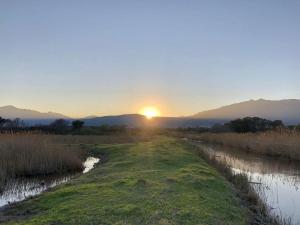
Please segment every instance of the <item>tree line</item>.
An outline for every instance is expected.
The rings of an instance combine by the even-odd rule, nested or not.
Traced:
[[[104,125],[92,127],[86,126],[85,125],[84,121],[80,120],[76,120],[70,121],[63,119],[57,119],[47,125],[36,125],[30,126],[25,124],[25,122],[18,118],[12,120],[10,119],[5,119],[0,116],[0,132],[14,132],[35,131],[47,133],[62,134],[101,134],[119,132],[123,132],[127,130],[127,126],[123,125]]]
[[[0,130],[4,131],[9,130],[17,131],[20,130],[26,130],[35,129],[44,130],[49,132],[51,131],[61,133],[69,129],[70,129],[70,125],[69,121],[62,119],[58,119],[54,121],[48,125],[44,125],[26,126],[25,122],[19,118],[13,119],[13,120],[0,117]],[[73,120],[71,124],[71,129],[74,130],[78,130],[82,128],[84,124],[84,121],[77,120]]]
[[[242,118],[236,119],[224,124],[215,124],[211,129],[212,132],[230,132],[245,133],[252,132],[250,133],[262,132],[272,130],[284,129],[288,129],[300,131],[300,124],[296,126],[285,126],[283,122],[280,120],[270,120],[262,118],[256,117],[244,117],[246,118]]]
[[[0,129],[7,128],[7,129],[20,128],[25,127],[25,124],[21,119],[17,118],[12,120],[10,119],[5,119],[1,117],[0,118]]]
[[[71,122],[67,120],[62,119],[58,119],[54,121],[48,125],[43,125],[27,126],[22,120],[18,118],[12,120],[0,117],[0,132],[13,131],[39,131],[48,133],[67,134],[98,134],[116,132],[123,132],[127,130],[127,126],[123,125],[103,125],[95,127],[85,127],[84,125],[84,121],[79,120],[75,120]],[[190,128],[180,128],[174,129],[179,131],[214,132],[231,132],[244,133],[251,132],[253,133],[266,131],[280,129],[288,129],[293,130],[300,131],[300,124],[296,126],[288,126],[287,128],[281,120],[270,120],[257,117],[246,117],[244,118],[236,119],[224,124],[216,124],[210,128],[197,127],[197,128],[192,127]],[[83,132],[83,126],[85,128]]]

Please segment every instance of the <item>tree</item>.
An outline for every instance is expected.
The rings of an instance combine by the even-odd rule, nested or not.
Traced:
[[[56,120],[49,125],[50,129],[54,131],[56,133],[64,133],[67,129],[69,124],[68,121],[67,121],[63,119],[58,119]]]
[[[72,128],[75,130],[81,129],[83,127],[84,123],[84,121],[76,120],[72,122]]]
[[[0,118],[0,128],[4,126],[7,121],[8,120],[1,117]]]
[[[276,120],[271,123],[271,124],[274,130],[275,129],[284,127],[284,125],[282,121],[280,120]]]
[[[239,133],[253,132],[257,132],[270,130],[275,129],[280,127],[284,127],[284,125],[282,121],[278,120],[273,121],[257,117],[246,117],[242,119],[237,119],[229,122],[228,125],[230,128],[232,130]]]
[[[13,128],[21,128],[25,126],[24,122],[19,118],[15,118],[17,119],[11,120],[8,121],[6,126],[12,129]]]

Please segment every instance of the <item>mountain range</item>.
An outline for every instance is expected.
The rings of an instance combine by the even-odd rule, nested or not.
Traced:
[[[188,117],[156,117],[149,120],[143,116],[138,114],[129,114],[114,116],[104,116],[100,117],[94,116],[89,116],[81,119],[89,126],[110,125],[126,125],[129,127],[145,127],[143,126],[172,128],[181,127],[197,127],[201,126],[205,127],[209,127],[216,123],[223,123],[235,119],[250,116],[255,116],[272,120],[280,119],[287,125],[294,125],[300,123],[300,100],[295,99],[279,100],[274,101],[270,100],[258,99],[260,100],[250,100],[225,106],[211,110],[203,111]],[[42,124],[48,124],[55,120],[61,118],[71,121],[74,119],[62,114],[51,112],[44,113],[32,110],[16,108],[15,106],[5,106],[0,108],[0,115],[1,117],[10,119],[19,118],[29,125]]]
[[[6,106],[0,107],[0,115],[2,118],[11,119],[19,118],[23,120],[26,124],[30,125],[43,124],[48,124],[57,119],[71,119],[71,118],[62,114],[53,112],[49,112],[45,113],[33,110],[27,109],[23,109],[15,107],[16,106],[8,105],[10,106]]]
[[[254,117],[254,116],[272,120],[282,120],[286,125],[296,124],[300,123],[300,100],[295,99],[279,100],[268,100],[261,99],[257,100],[251,100],[233,104],[221,107],[216,109],[204,111],[196,114],[192,116],[193,118],[210,119],[230,120],[238,118],[249,117]]]

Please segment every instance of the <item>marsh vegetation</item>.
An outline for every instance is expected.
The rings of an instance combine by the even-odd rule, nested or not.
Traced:
[[[206,224],[223,221],[227,221],[231,224],[264,224],[267,220],[268,224],[288,224],[284,219],[268,217],[268,206],[255,188],[249,185],[249,179],[246,174],[235,176],[230,169],[209,159],[210,166],[203,161],[205,155],[198,154],[198,150],[174,138],[166,137],[166,133],[170,136],[183,136],[188,140],[202,141],[216,143],[223,148],[230,146],[230,141],[240,143],[251,143],[255,142],[263,148],[273,148],[277,151],[272,145],[277,146],[274,142],[283,143],[289,138],[291,146],[297,145],[297,133],[280,132],[270,131],[262,133],[204,133],[198,131],[190,132],[185,131],[156,129],[134,130],[106,135],[58,135],[38,133],[0,134],[1,153],[11,164],[2,164],[3,171],[9,171],[2,178],[2,184],[7,183],[8,179],[26,177],[36,178],[40,176],[46,177],[52,174],[60,174],[64,175],[83,170],[83,161],[89,156],[96,156],[103,155],[106,163],[87,174],[70,180],[63,177],[54,185],[68,181],[65,185],[60,186],[52,192],[43,194],[35,200],[28,200],[19,205],[10,207],[3,212],[5,222],[15,216],[14,212],[25,213],[29,217],[20,224],[30,224],[34,221],[48,221],[44,223],[59,222],[54,217],[61,216],[59,223],[66,224],[71,215],[78,214],[74,221],[82,223],[105,221],[109,224],[116,222],[115,218],[125,223],[144,224],[148,221],[165,224],[171,222],[175,224],[181,224],[187,221],[191,224],[196,224],[200,221]],[[67,205],[70,215],[50,210],[62,206],[58,203],[61,199],[59,192],[64,196],[70,192],[74,193],[60,204]],[[90,218],[86,216],[90,214],[86,211],[74,212],[78,204],[91,206],[96,213]],[[165,207],[155,218],[149,217],[148,211],[157,212]],[[248,147],[240,147],[235,151],[248,152],[252,149]],[[53,185],[44,178],[46,188]],[[227,182],[233,183],[236,189],[231,189]],[[96,202],[103,202],[107,207],[97,205]],[[17,163],[23,167],[14,166],[13,162]],[[227,140],[223,144],[217,140]],[[197,200],[193,200],[196,196],[202,196]],[[35,216],[30,212],[40,212]],[[259,154],[266,155],[262,149]],[[120,207],[124,209],[124,213],[119,211]],[[40,214],[46,209],[46,215]],[[218,173],[211,166],[218,168]],[[83,200],[80,196],[88,196]],[[194,209],[190,210],[192,202]],[[140,210],[144,207],[146,211]]]
[[[194,140],[205,141],[205,142],[219,144],[223,146],[232,147],[239,151],[250,152],[254,154],[261,155],[284,158],[292,160],[300,160],[300,132],[286,129],[277,131],[272,131],[253,133],[235,133],[231,132],[217,133],[208,132],[199,134],[192,133],[184,135],[184,136]]]
[[[299,161],[285,158],[271,157],[268,155],[255,154],[236,148],[217,144],[213,144],[195,139],[184,138],[197,147],[202,154],[202,157],[207,159],[213,165],[230,181],[233,183],[242,194],[242,199],[250,200],[251,209],[253,209],[261,215],[259,218],[269,218],[269,224],[300,224],[300,219],[299,211],[300,209],[300,192],[299,188],[300,182],[300,170]]]
[[[132,135],[128,134],[114,135],[104,135],[100,136],[92,135],[49,135],[41,133],[31,133],[23,132],[21,133],[4,133],[0,134],[0,191],[4,191],[6,185],[15,179],[26,177],[28,178],[43,177],[51,175],[60,175],[79,172],[84,169],[83,163],[88,156],[88,152],[84,148],[84,144],[89,144],[122,143],[135,142],[139,140],[147,140],[147,136],[142,134]]]
[[[171,224],[223,224],[240,225],[247,224],[249,214],[245,208],[241,207],[239,198],[225,179],[197,155],[195,151],[187,145],[173,138],[159,137],[153,137],[151,141],[135,143],[89,145],[92,154],[99,154],[108,156],[108,161],[90,172],[70,181],[66,184],[57,187],[54,191],[45,193],[38,198],[29,200],[3,212],[1,217],[7,220],[11,220],[10,224],[110,224],[160,224],[164,225]],[[26,215],[25,218],[18,215]]]
[[[44,176],[52,174],[62,174],[72,172],[81,171],[83,168],[82,163],[85,159],[86,155],[84,151],[76,146],[56,142],[55,137],[48,135],[26,134],[0,134],[0,186],[4,186],[7,181],[15,178],[22,177]]]

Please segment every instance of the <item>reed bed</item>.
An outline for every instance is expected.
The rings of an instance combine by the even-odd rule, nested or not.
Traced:
[[[204,133],[200,135],[194,135],[190,136],[190,138],[223,145],[226,146],[235,148],[249,152],[257,154],[279,157],[294,160],[300,160],[300,132],[288,131],[273,131],[258,133]]]
[[[95,135],[51,135],[39,133],[10,133],[0,134],[0,193],[8,181],[18,177],[35,176],[44,176],[54,174],[62,174],[72,172],[78,172],[83,170],[83,162],[87,156],[87,152],[81,146],[81,144],[100,144],[123,143],[129,143],[141,141],[146,141],[150,139],[151,135],[141,133],[139,134],[116,134],[99,136]]]
[[[0,191],[9,180],[19,177],[30,176],[43,176],[53,174],[61,174],[70,172],[81,171],[83,168],[83,162],[85,158],[85,154],[79,147],[67,145],[56,141],[54,136],[47,135],[25,134],[0,134]]]

